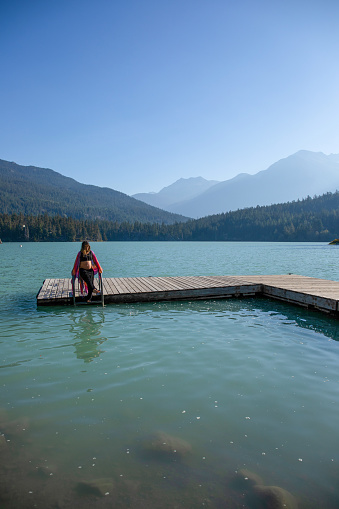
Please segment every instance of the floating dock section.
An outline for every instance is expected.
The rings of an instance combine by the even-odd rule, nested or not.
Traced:
[[[339,282],[291,274],[287,275],[221,276],[148,277],[112,278],[103,278],[103,290],[105,303],[127,303],[182,300],[258,296],[268,297],[333,314],[339,317]],[[46,279],[43,284],[37,296],[37,306],[56,305],[73,305],[72,279]],[[76,304],[86,302],[76,284],[75,295]],[[93,303],[100,302],[101,296],[91,298]]]

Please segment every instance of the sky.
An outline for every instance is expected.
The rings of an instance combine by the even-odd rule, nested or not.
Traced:
[[[52,169],[83,183],[109,187],[127,194],[157,191],[181,178],[198,177],[223,181],[243,172],[254,174],[301,149],[327,153],[339,153],[339,0],[94,0],[0,0],[0,159]]]

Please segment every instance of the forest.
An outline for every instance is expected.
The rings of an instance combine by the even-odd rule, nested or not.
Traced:
[[[0,239],[4,242],[46,242],[63,241],[67,242],[80,241],[86,239],[93,241],[287,241],[308,241],[313,242],[320,241],[329,242],[335,238],[339,238],[339,192],[336,192],[283,204],[253,207],[174,224],[147,223],[122,221],[76,219],[59,215],[51,215],[0,214]]]

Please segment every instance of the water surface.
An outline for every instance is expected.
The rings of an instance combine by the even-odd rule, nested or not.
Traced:
[[[238,474],[245,468],[248,476],[260,476],[262,485],[277,486],[293,494],[300,508],[335,508],[339,506],[337,437],[339,388],[339,322],[322,314],[265,299],[242,299],[96,306],[36,308],[35,296],[46,277],[68,277],[79,245],[71,243],[35,244],[1,244],[0,315],[1,322],[0,407],[1,455],[0,507],[5,508],[143,507],[172,508],[253,508],[259,506],[252,489]],[[320,244],[228,243],[100,243],[91,245],[104,269],[104,276],[237,275],[293,273],[338,280],[338,247]]]

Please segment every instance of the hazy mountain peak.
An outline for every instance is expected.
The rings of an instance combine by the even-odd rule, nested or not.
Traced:
[[[301,150],[274,163],[266,169],[255,174],[241,173],[231,179],[210,185],[196,194],[185,199],[183,194],[178,194],[176,201],[172,201],[174,194],[167,200],[161,201],[167,194],[175,191],[177,186],[184,188],[205,179],[199,177],[188,179],[180,179],[157,194],[157,203],[146,202],[172,212],[195,218],[260,205],[268,205],[302,199],[308,196],[321,195],[327,192],[335,192],[339,187],[339,154],[327,155],[321,152],[314,152],[306,150]],[[138,199],[143,200],[142,195],[135,195]],[[197,184],[193,192],[199,191]]]
[[[243,179],[248,177],[250,175],[247,173],[241,173],[232,178],[230,180],[234,181]]]
[[[211,180],[207,180],[202,177],[191,177],[187,178],[180,178],[172,184],[163,188],[157,193],[140,193],[132,195],[132,197],[154,206],[161,208],[165,208],[179,202],[191,199],[199,195],[209,188],[218,183],[218,181]]]

